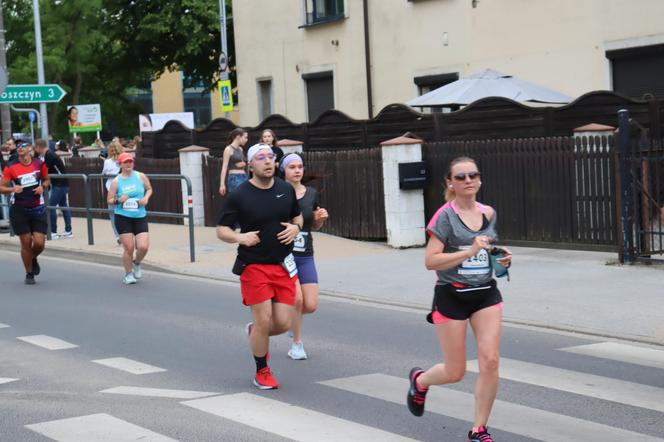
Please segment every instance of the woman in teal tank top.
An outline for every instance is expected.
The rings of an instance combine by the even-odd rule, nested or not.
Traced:
[[[115,221],[115,226],[118,232],[124,249],[123,262],[125,273],[123,280],[124,284],[135,284],[142,276],[141,263],[148,251],[149,245],[149,238],[146,207],[152,194],[152,187],[149,180],[144,174],[134,170],[134,160],[130,153],[122,153],[118,160],[122,171],[111,183],[107,199],[108,204],[114,207]]]

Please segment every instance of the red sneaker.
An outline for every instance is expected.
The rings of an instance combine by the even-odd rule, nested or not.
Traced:
[[[279,384],[277,380],[273,375],[269,367],[264,367],[256,373],[253,383],[257,388],[264,390],[275,389],[279,389]]]

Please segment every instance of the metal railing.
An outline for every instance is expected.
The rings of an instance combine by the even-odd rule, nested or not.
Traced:
[[[111,210],[107,208],[92,208],[91,183],[93,179],[103,179],[114,178],[114,175],[92,174],[61,174],[59,175],[50,175],[51,180],[66,179],[82,179],[84,187],[84,201],[85,207],[64,207],[47,205],[46,208],[50,210],[60,210],[74,212],[84,212],[87,222],[88,245],[94,245],[93,213],[111,213]],[[185,181],[187,189],[187,214],[183,213],[152,211],[147,211],[147,216],[180,218],[183,219],[188,219],[190,258],[190,262],[195,262],[195,248],[194,225],[192,187],[190,178],[184,175],[172,174],[144,174],[151,180],[172,180]],[[51,239],[50,215],[47,215],[47,221],[48,225],[47,238]],[[44,195],[44,200],[49,201],[49,193],[47,190]],[[0,207],[10,205],[7,203],[0,203]],[[10,226],[10,233],[13,237],[13,231]]]

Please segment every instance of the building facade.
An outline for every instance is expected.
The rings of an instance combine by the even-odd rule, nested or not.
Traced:
[[[242,104],[239,121],[243,125],[255,125],[271,113],[282,114],[295,122],[312,121],[326,109],[335,108],[355,118],[366,118],[375,114],[388,104],[404,102],[465,75],[489,68],[530,81],[574,97],[593,90],[614,90],[639,99],[647,92],[664,99],[664,2],[652,0],[449,0],[237,0],[232,2],[238,77],[238,90]]]

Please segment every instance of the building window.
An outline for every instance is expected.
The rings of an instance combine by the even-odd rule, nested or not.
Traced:
[[[415,77],[414,82],[418,88],[418,94],[420,96],[460,79],[458,73],[447,73],[445,74],[439,74]],[[454,105],[453,106],[424,108],[425,112],[429,110],[432,112],[448,112],[458,110],[460,106]]]
[[[344,4],[345,0],[305,0],[306,25],[310,25],[334,21],[343,19],[345,16]]]
[[[613,90],[629,97],[641,100],[646,94],[651,94],[658,99],[664,98],[664,63],[664,44],[607,51],[606,56],[610,59],[612,72]]]
[[[272,104],[272,79],[268,79],[264,80],[258,80],[258,102],[259,120],[263,120],[273,113]]]
[[[308,116],[308,121],[313,121],[321,115],[325,111],[334,108],[334,98],[333,75],[331,71],[317,73],[305,74],[302,77],[306,84]]]

